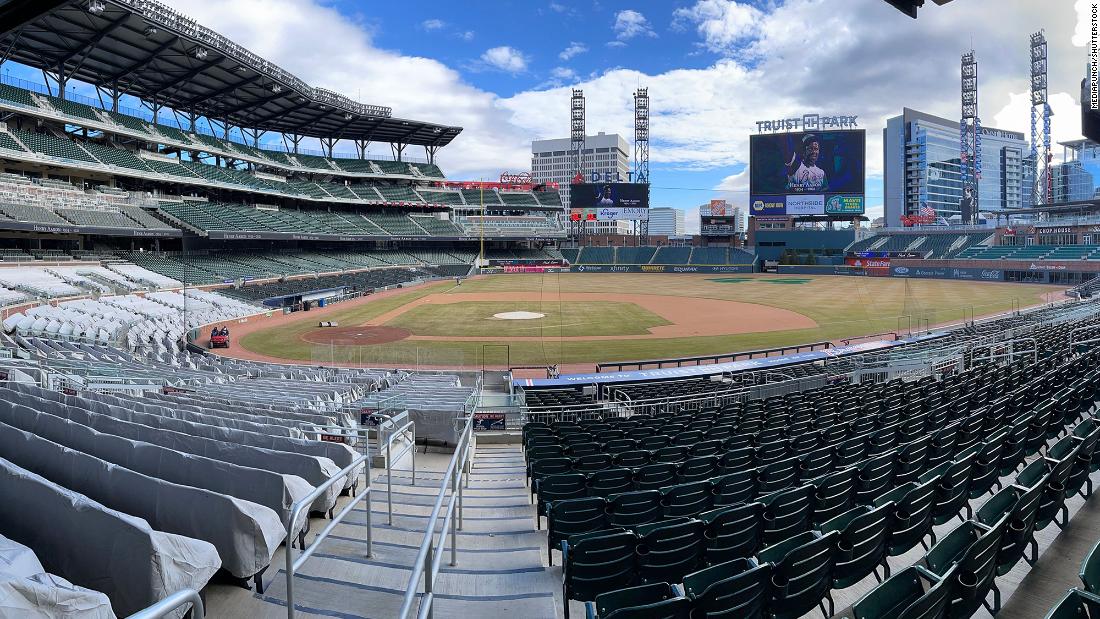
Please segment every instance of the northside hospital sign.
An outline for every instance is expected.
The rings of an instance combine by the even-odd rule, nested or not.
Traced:
[[[828,128],[839,129],[858,128],[856,115],[823,116],[816,114],[807,114],[800,117],[760,121],[756,121],[759,133],[768,132],[795,131],[803,130],[808,131],[814,131]]]

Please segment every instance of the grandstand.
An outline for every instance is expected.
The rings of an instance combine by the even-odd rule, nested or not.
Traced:
[[[720,246],[704,247],[654,246],[617,247],[611,246],[586,246],[562,249],[563,256],[570,264],[587,265],[665,265],[669,266],[682,265],[754,265],[757,259],[751,252],[738,248]]]

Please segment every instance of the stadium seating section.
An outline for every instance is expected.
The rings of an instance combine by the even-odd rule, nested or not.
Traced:
[[[752,265],[756,260],[755,254],[739,248],[719,247],[674,247],[670,246],[610,247],[587,246],[579,248],[562,248],[563,255],[571,264],[664,265]]]
[[[129,134],[138,134],[148,142],[165,141],[215,153],[249,157],[259,163],[305,172],[316,171],[338,174],[344,173],[356,175],[395,176],[440,180],[446,177],[436,164],[416,162],[399,162],[387,160],[354,159],[338,157],[332,158],[303,153],[296,154],[257,148],[237,141],[228,141],[204,132],[189,132],[177,127],[121,112],[107,110],[82,102],[36,93],[6,84],[0,84],[0,103],[13,104],[34,113],[48,112],[67,116],[73,124],[79,125],[90,121],[107,126],[116,125],[120,131]],[[91,161],[71,150],[67,156],[62,152],[68,148],[35,137],[30,143],[24,142],[30,150],[54,156]],[[0,139],[0,147],[24,150],[13,143]],[[102,152],[109,159],[116,159],[123,156]],[[97,153],[96,159],[103,160]]]
[[[524,425],[525,461],[539,521],[546,520],[549,560],[560,550],[566,598],[589,602],[591,616],[634,615],[654,605],[671,614],[673,607],[705,612],[798,617],[828,602],[827,617],[835,613],[830,590],[843,589],[879,571],[889,560],[923,542],[933,529],[965,511],[963,523],[931,545],[917,565],[886,580],[856,603],[854,617],[878,617],[883,608],[915,608],[931,602],[951,611],[949,616],[969,616],[986,602],[995,613],[1000,604],[994,581],[1023,559],[1036,560],[1027,549],[1034,532],[1067,521],[1062,505],[1067,496],[1091,494],[1092,452],[1100,435],[1100,420],[1090,417],[1099,373],[1091,367],[1088,356],[975,368],[943,379],[859,386],[847,384],[705,410],[624,417],[584,413],[583,406]],[[980,509],[972,511],[967,501],[992,494]],[[976,580],[953,578],[956,572],[976,575]],[[1001,487],[1003,476],[1015,477],[1015,483]],[[1032,459],[1042,447],[1046,456]]]

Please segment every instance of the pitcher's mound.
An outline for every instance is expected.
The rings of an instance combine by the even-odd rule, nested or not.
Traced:
[[[545,317],[545,314],[541,313],[524,311],[513,311],[511,312],[502,312],[493,315],[493,318],[507,320],[526,320],[539,319]]]
[[[379,326],[363,326],[328,328],[319,328],[302,334],[301,338],[308,342],[320,344],[349,345],[371,345],[382,344],[402,340],[410,335],[409,331],[400,328]]]

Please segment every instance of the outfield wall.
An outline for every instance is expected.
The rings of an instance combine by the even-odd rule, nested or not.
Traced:
[[[1001,269],[929,267],[919,266],[894,266],[878,268],[866,268],[842,265],[778,265],[778,274],[869,276],[907,278],[923,278],[995,281],[1005,281],[1005,271]]]
[[[743,265],[620,265],[584,264],[565,267],[511,265],[506,266],[485,268],[479,269],[482,274],[517,273],[668,273],[709,274],[750,273],[756,272],[753,264]]]

